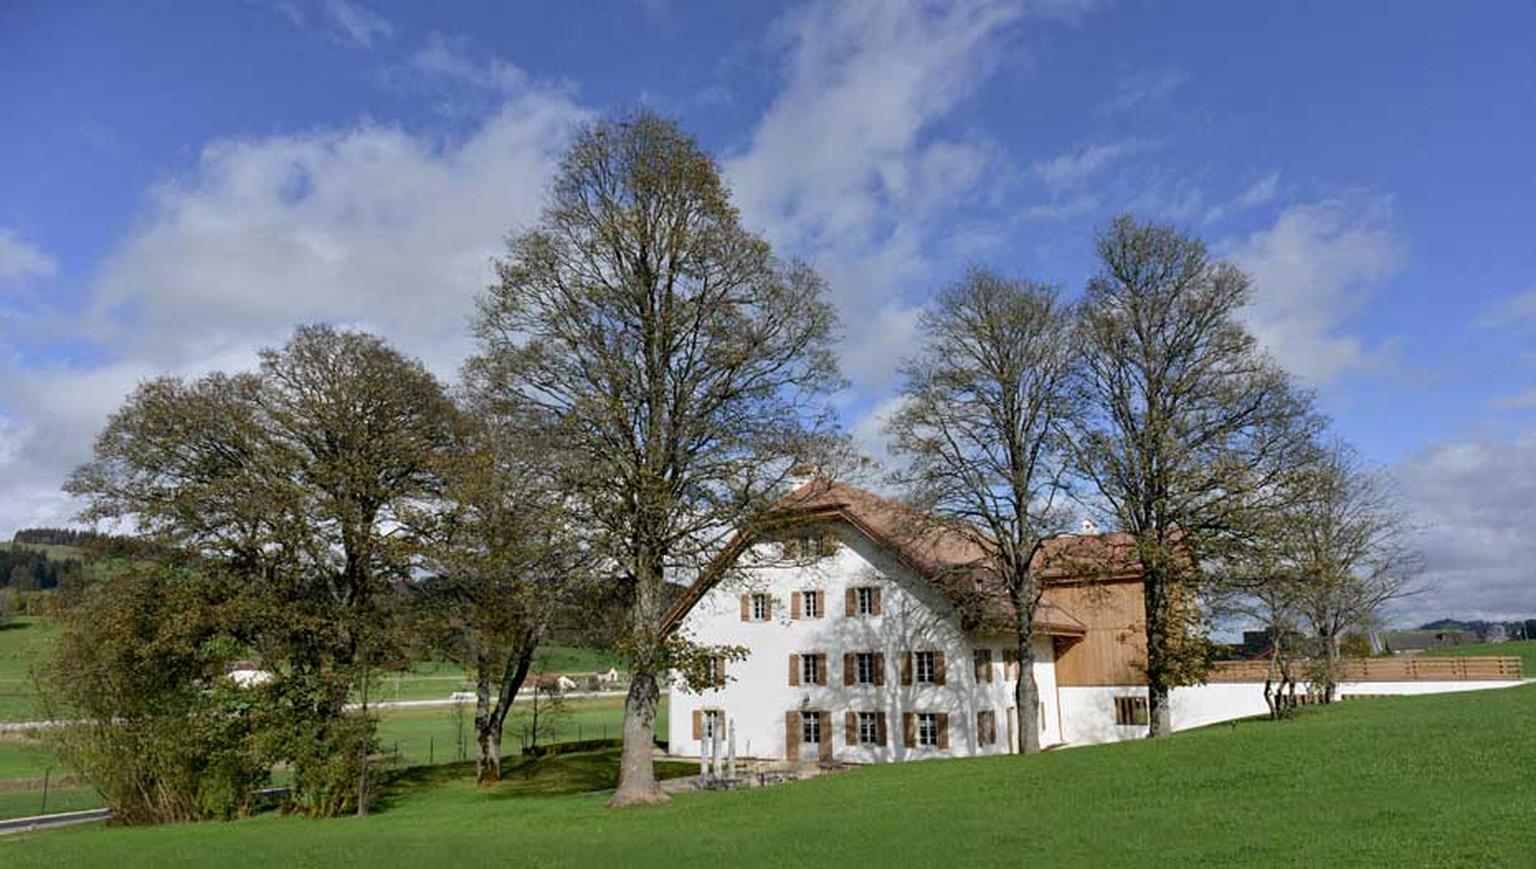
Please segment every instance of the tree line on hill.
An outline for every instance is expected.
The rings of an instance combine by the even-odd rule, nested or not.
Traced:
[[[467,666],[476,683],[477,780],[498,780],[502,726],[539,643],[572,611],[625,658],[629,672],[617,806],[664,800],[651,767],[658,698],[669,674],[705,686],[742,647],[699,644],[663,627],[675,581],[703,570],[731,533],[771,534],[775,504],[801,466],[835,477],[869,469],[835,421],[837,320],[821,277],[743,227],[714,160],[673,122],[643,112],[595,122],[579,132],[562,160],[537,223],[511,237],[473,324],[477,347],[451,388],[378,336],[320,325],[300,326],[284,345],[263,351],[256,370],[144,382],[112,417],[66,488],[85,502],[85,520],[130,521],[158,551],[92,587],[64,619],[64,638],[46,679],[50,713],[92,725],[57,731],[63,753],[130,823],[239,814],[274,763],[293,769],[292,806],[314,814],[366,813],[379,785],[368,685],[424,645]],[[969,531],[1015,604],[1023,733],[1034,736],[1033,615],[1043,593],[1033,555],[1085,505],[1131,536],[1144,578],[1151,734],[1167,733],[1170,690],[1201,679],[1213,652],[1203,630],[1219,607],[1244,608],[1281,633],[1304,623],[1337,656],[1338,638],[1406,588],[1414,567],[1386,488],[1326,431],[1309,395],[1262,353],[1238,316],[1251,291],[1248,278],[1176,228],[1120,217],[1097,237],[1098,271],[1075,304],[1054,287],[975,269],[937,297],[924,318],[889,431],[901,469],[892,479],[917,504]],[[233,662],[251,657],[274,678],[244,689],[223,678]]]
[[[13,545],[0,551],[0,589],[12,589],[16,591],[35,591],[53,589],[61,585],[78,584],[83,580],[83,566],[79,558],[54,558],[43,550],[28,548],[22,545]]]

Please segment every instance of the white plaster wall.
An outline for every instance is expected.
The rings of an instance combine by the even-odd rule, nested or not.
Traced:
[[[1012,704],[1012,683],[1002,680],[1002,637],[978,638],[977,643],[993,650],[994,681],[976,684],[971,641],[962,630],[951,605],[945,596],[847,525],[834,526],[842,545],[835,555],[807,565],[789,565],[744,555],[738,570],[704,595],[683,621],[679,629],[696,643],[745,645],[749,657],[726,667],[730,680],[725,687],[691,694],[674,681],[669,692],[669,753],[697,757],[700,745],[692,736],[692,712],[696,709],[724,709],[728,722],[735,722],[738,756],[782,759],[785,755],[785,715],[792,709],[828,710],[834,759],[855,762],[877,762],[1007,752],[1007,710]],[[945,712],[949,714],[949,749],[904,747],[902,713],[907,712]],[[942,649],[946,660],[946,685],[900,685],[901,654],[907,650]],[[888,731],[886,747],[848,745],[845,739],[845,711],[885,711]],[[843,686],[843,653],[878,650],[886,654],[884,686]],[[1050,641],[1042,638],[1035,670],[1047,707],[1047,744],[1061,741],[1055,699],[1054,666]],[[790,654],[826,653],[828,670],[827,686],[788,685]],[[882,615],[873,617],[845,616],[845,589],[868,584],[881,587]],[[820,619],[791,619],[790,593],[811,588],[825,592],[826,614]],[[740,594],[758,591],[772,594],[775,617],[769,622],[741,621]],[[975,713],[988,707],[997,713],[997,745],[979,746]],[[768,544],[754,551],[769,560],[777,546]]]
[[[1060,689],[1062,715],[1066,725],[1064,736],[1068,744],[1094,744],[1145,737],[1146,726],[1117,726],[1114,722],[1114,698],[1120,696],[1145,696],[1145,686],[1118,686],[1114,687],[1064,687]],[[1236,719],[1267,714],[1262,683],[1221,683],[1177,688],[1172,693],[1172,722],[1174,730],[1183,730]],[[1417,681],[1413,682],[1374,682],[1340,683],[1339,696],[1370,695],[1416,695],[1504,688],[1522,684],[1518,681]],[[1306,685],[1299,685],[1298,693],[1306,692]]]

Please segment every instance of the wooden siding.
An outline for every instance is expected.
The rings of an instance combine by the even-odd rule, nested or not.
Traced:
[[[1395,657],[1344,659],[1340,664],[1340,682],[1481,681],[1519,681],[1524,677],[1521,658],[1488,656],[1448,657],[1405,656]],[[1216,662],[1207,678],[1208,683],[1262,683],[1268,676],[1269,665],[1266,660]],[[1305,672],[1306,662],[1298,661],[1293,664],[1292,673],[1299,675]]]
[[[1056,679],[1059,687],[1075,687],[1146,684],[1141,665],[1145,662],[1144,605],[1141,582],[1133,580],[1070,584],[1051,584],[1045,590],[1044,601],[1058,606],[1085,624],[1088,630],[1080,640],[1056,638]]]

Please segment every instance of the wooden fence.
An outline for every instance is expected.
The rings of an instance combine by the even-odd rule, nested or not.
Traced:
[[[1477,681],[1520,681],[1524,675],[1520,657],[1483,656],[1449,657],[1398,656],[1390,657],[1344,659],[1340,665],[1340,682]],[[1269,662],[1264,660],[1216,662],[1207,678],[1208,683],[1235,683],[1264,682],[1269,673]],[[1299,679],[1304,677],[1307,662],[1299,660],[1292,663],[1292,673]]]

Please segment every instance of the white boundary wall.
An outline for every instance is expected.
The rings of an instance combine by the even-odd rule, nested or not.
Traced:
[[[1059,689],[1065,741],[1070,745],[1093,744],[1145,737],[1147,726],[1119,726],[1114,723],[1114,697],[1146,697],[1146,688],[1139,686],[1113,686],[1109,687],[1064,687]],[[1267,714],[1262,683],[1216,683],[1175,689],[1172,694],[1172,724],[1176,731],[1237,719]],[[1507,688],[1523,684],[1520,680],[1502,681],[1434,681],[1341,683],[1338,690],[1341,697],[1364,695],[1416,695]],[[1305,691],[1305,685],[1298,685],[1298,693]]]

